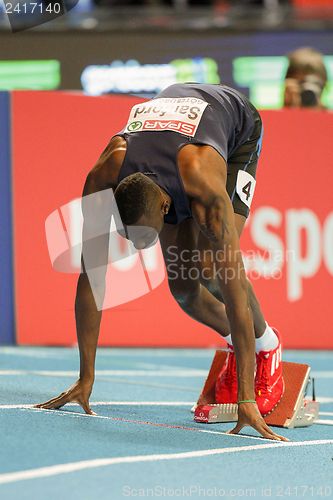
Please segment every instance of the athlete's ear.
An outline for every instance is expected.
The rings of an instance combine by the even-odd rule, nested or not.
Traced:
[[[168,214],[170,207],[170,205],[168,201],[164,200],[162,206],[162,211],[164,215]]]
[[[164,206],[164,210],[163,211],[164,215],[168,214],[170,209],[170,206],[168,202],[166,202]]]

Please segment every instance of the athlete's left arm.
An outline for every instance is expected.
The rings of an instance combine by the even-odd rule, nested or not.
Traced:
[[[237,361],[238,389],[238,401],[255,400],[254,387],[255,357],[255,340],[253,322],[248,302],[248,286],[239,244],[239,238],[235,227],[233,207],[225,186],[225,179],[221,169],[201,167],[200,162],[192,164],[191,168],[181,170],[185,189],[191,200],[192,214],[200,229],[211,242],[215,252],[215,264],[230,326],[232,339]],[[256,405],[252,403],[242,403],[239,407],[239,416],[238,423],[233,432],[239,432],[244,425],[251,425],[265,437],[278,440],[283,439],[271,431],[260,414]]]

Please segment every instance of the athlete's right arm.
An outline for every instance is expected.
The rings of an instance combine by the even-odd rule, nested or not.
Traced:
[[[102,306],[105,290],[105,276],[108,259],[109,233],[111,219],[110,202],[112,198],[107,190],[115,188],[118,176],[119,169],[122,163],[125,150],[119,142],[112,145],[112,140],[88,175],[84,186],[82,202],[83,220],[82,272],[79,276],[75,302],[75,310],[76,326],[80,357],[80,370],[79,379],[66,391],[62,393],[57,397],[35,406],[46,409],[57,409],[69,402],[78,402],[87,414],[94,414],[88,404],[94,381],[96,352],[102,314]]]

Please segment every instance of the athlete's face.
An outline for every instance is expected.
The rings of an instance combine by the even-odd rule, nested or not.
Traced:
[[[140,250],[151,247],[157,242],[159,234],[161,231],[164,223],[163,216],[161,216],[157,213],[152,213],[147,216],[142,216],[137,223],[128,230],[129,236],[132,242],[136,249]]]
[[[141,250],[153,246],[157,241],[164,224],[164,216],[169,212],[170,202],[160,193],[158,193],[150,205],[149,214],[142,215],[134,226],[128,227],[128,236],[137,250]]]

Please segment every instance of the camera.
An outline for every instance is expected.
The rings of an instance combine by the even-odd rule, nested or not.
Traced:
[[[320,105],[320,98],[324,85],[322,81],[318,76],[314,75],[309,75],[300,83],[300,87],[301,107],[316,107]]]

